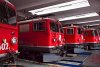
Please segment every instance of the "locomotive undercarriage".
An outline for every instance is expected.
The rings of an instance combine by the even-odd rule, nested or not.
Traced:
[[[90,50],[95,47],[95,46],[99,44],[100,43],[85,43],[84,45],[84,49],[89,50]]]
[[[20,53],[19,58],[30,60],[31,60],[39,62],[47,62],[54,61],[60,59],[60,56],[61,58],[64,54],[64,49],[61,49],[65,47],[61,47],[49,48],[45,48],[41,47],[43,48],[37,47],[32,47],[20,46],[19,49]],[[54,58],[50,58],[51,56],[56,57]]]
[[[77,44],[66,44],[66,49],[67,53],[72,54],[74,54],[74,49],[76,45]],[[79,45],[78,43],[77,45]]]
[[[10,53],[6,53],[1,57],[0,58],[0,67],[6,67],[10,65],[10,64],[14,64],[18,54],[20,53],[8,52]]]

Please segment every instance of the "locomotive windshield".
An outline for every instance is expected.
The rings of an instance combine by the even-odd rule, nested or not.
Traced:
[[[67,30],[67,34],[74,34],[74,32],[73,28],[68,28]]]
[[[51,31],[55,32],[59,32],[59,28],[57,23],[53,22],[52,23],[51,21],[50,26]]]
[[[15,10],[7,5],[7,3],[3,2],[4,3],[0,3],[0,23],[8,24],[15,25],[16,25],[16,15]]]
[[[93,30],[91,34],[93,35],[91,36],[98,36],[98,32],[95,30]]]
[[[91,35],[89,36],[98,36],[98,32],[95,30],[91,30],[91,32],[87,31],[86,31],[83,33],[87,36]]]
[[[78,34],[82,34],[82,29],[80,28],[78,28]]]
[[[84,31],[84,35],[89,36],[89,35],[87,31]]]

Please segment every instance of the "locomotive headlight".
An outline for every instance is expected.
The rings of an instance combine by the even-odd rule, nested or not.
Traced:
[[[78,43],[80,40],[81,39],[78,39]]]
[[[53,42],[56,42],[56,38],[55,39],[54,37]]]
[[[83,38],[85,37],[81,36],[82,39],[85,39]]]
[[[54,43],[56,41],[55,37],[54,39]]]
[[[15,37],[12,38],[12,43],[15,44],[17,43],[17,38]]]

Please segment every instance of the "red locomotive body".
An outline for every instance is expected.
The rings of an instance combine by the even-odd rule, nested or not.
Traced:
[[[62,46],[62,41],[63,43],[62,38],[62,33],[60,31],[60,26],[61,26],[60,22],[54,21],[56,20],[47,19],[44,19],[40,20],[32,20],[28,22],[29,21],[25,21],[19,22],[19,31],[20,31],[19,35],[20,33],[19,37],[20,41],[19,39],[20,42],[20,46],[25,46],[23,47],[27,46],[25,47],[34,47],[41,48],[39,49],[37,49],[36,50],[44,51],[45,52],[49,51],[49,49],[52,49],[53,47],[53,49],[59,46]],[[39,50],[41,49],[42,48],[42,50]],[[35,49],[35,48],[33,49],[35,50]],[[45,50],[46,48],[47,50]]]
[[[68,48],[67,47],[67,52],[72,53],[74,53],[74,49],[75,45],[82,45],[84,41],[82,30],[82,28],[78,26],[67,26],[69,27],[64,27],[64,31],[65,43],[66,44]]]
[[[64,42],[63,40],[64,40],[63,32],[61,23],[53,19],[45,18],[46,19],[42,18],[40,19],[36,19],[21,21],[19,23],[19,33],[20,31],[19,36],[19,44],[21,52],[25,51],[29,53],[29,52],[33,52],[33,53],[37,52],[44,53],[49,53],[53,51],[59,49],[57,48],[63,46]]]
[[[15,7],[9,2],[4,0],[0,0],[0,62],[4,62],[4,58],[6,60],[11,57],[13,57],[10,55],[18,53],[18,28],[16,22],[16,14]],[[10,57],[8,57],[9,54]]]
[[[89,48],[87,49],[91,49],[91,46],[93,46],[99,43],[99,34],[97,30],[93,29],[85,29],[84,32],[85,45]]]
[[[66,44],[71,45],[71,44],[78,45],[83,44],[83,39],[82,28],[81,28],[77,26],[70,27],[72,26],[68,27],[65,27],[64,29],[64,33]]]

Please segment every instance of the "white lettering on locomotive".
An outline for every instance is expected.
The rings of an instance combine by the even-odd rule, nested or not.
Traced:
[[[2,43],[0,47],[0,50],[8,50],[8,43]]]

